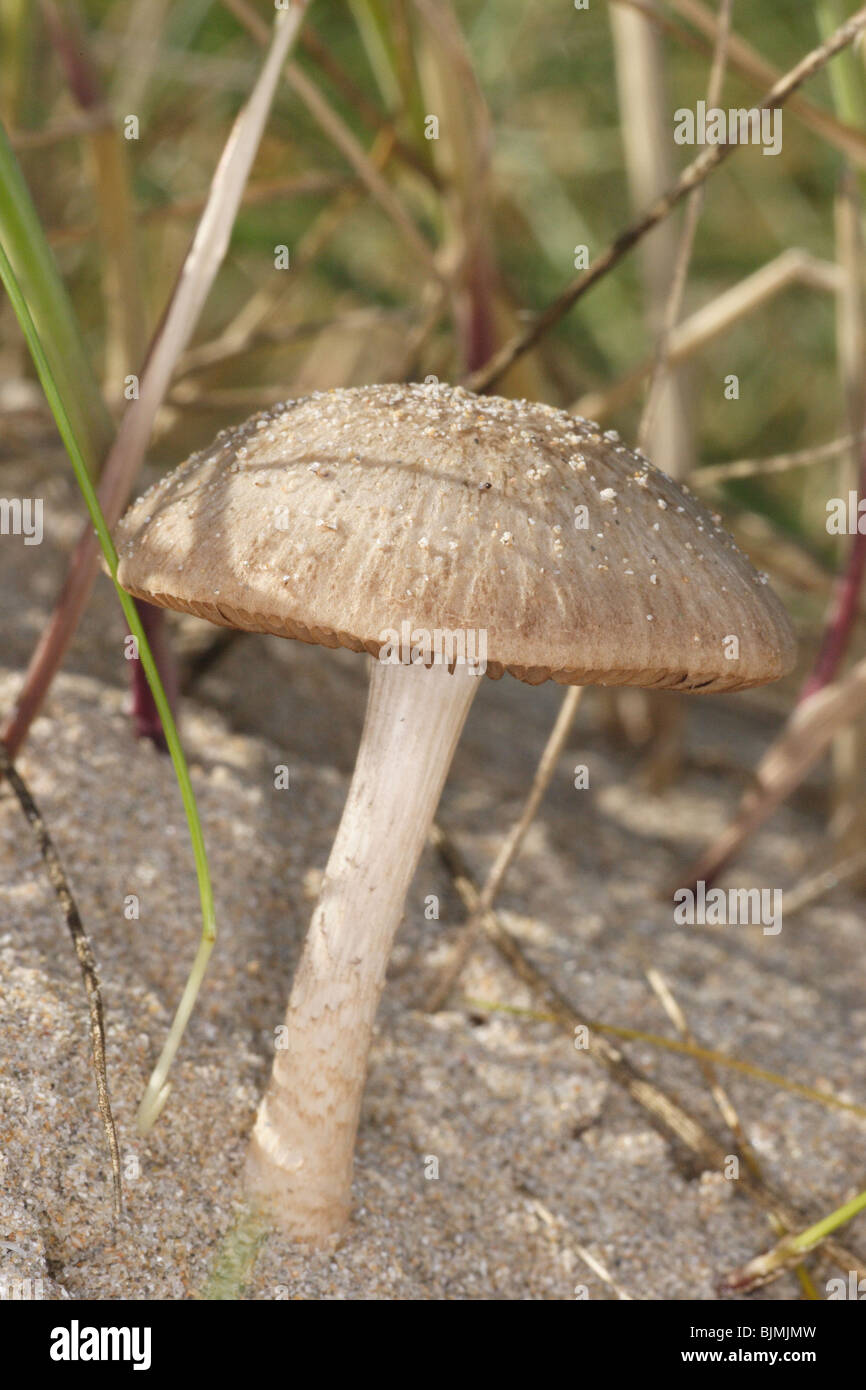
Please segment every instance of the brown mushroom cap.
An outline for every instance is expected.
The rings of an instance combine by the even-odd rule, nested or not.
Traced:
[[[610,432],[552,407],[435,385],[371,385],[314,394],[256,415],[186,461],[131,506],[116,531],[120,582],[132,595],[225,625],[377,654],[387,630],[487,630],[488,675],[509,673],[529,683],[624,684],[706,691],[733,690],[777,679],[792,668],[793,633],[782,605],[715,519],[691,495]]]

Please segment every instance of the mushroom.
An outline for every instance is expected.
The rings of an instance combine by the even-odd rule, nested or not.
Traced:
[[[774,680],[792,668],[795,641],[780,603],[714,518],[667,476],[592,423],[545,405],[493,397],[435,384],[368,386],[317,393],[258,414],[162,479],[130,508],[118,529],[119,581],[132,595],[225,625],[372,655],[368,707],[355,771],[288,1002],[286,1048],[276,1052],[270,1084],[259,1109],[248,1158],[248,1182],[281,1226],[296,1237],[319,1241],[341,1229],[349,1213],[353,1153],[373,1027],[394,936],[481,669],[495,679],[507,672],[525,683],[622,684],[700,692],[732,691]]]

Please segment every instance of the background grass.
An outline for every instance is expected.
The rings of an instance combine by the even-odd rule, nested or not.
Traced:
[[[598,252],[623,224],[628,210],[607,7],[599,0],[585,13],[568,6],[499,1],[456,5],[495,129],[491,214],[496,259],[508,296],[521,309],[542,306],[571,277],[573,245],[584,240]],[[152,79],[137,106],[142,136],[129,144],[146,313],[153,328],[193,226],[188,218],[150,217],[182,197],[204,191],[228,126],[250,85],[258,56],[234,17],[217,4],[191,2],[167,8]],[[800,447],[838,433],[843,414],[836,364],[833,301],[827,296],[795,287],[702,352],[691,369],[701,459],[711,461]],[[842,157],[786,114],[783,153],[774,160],[745,149],[711,180],[686,296],[686,313],[792,244],[834,259],[833,201]],[[296,283],[281,323],[323,319],[355,309],[413,310],[419,291],[417,266],[378,208],[365,199]],[[550,397],[564,404],[624,372],[648,346],[637,262],[633,257],[555,330],[543,348]],[[95,361],[103,350],[99,241],[93,231],[93,188],[80,139],[18,153],[44,222],[56,234],[57,254]],[[230,257],[207,309],[201,334],[216,333],[255,288],[272,283],[275,239],[295,247],[329,196],[280,198],[239,213]],[[345,176],[345,163],[291,92],[283,85],[253,174],[256,182],[320,169]],[[46,129],[75,110],[44,33],[32,22],[20,58],[27,80],[4,82],[4,118],[14,128]],[[736,30],[782,69],[817,42],[816,14],[810,5],[762,2],[735,6]],[[822,510],[805,498],[803,474],[735,487],[736,498],[795,530],[817,551],[826,548]],[[384,105],[360,35],[344,6],[318,5],[311,15],[322,41],[372,105]],[[83,5],[95,57],[118,116],[125,114],[123,40],[129,3]],[[283,384],[287,395],[310,344],[257,351],[203,379],[213,387]],[[171,463],[240,411],[203,410],[187,403],[159,442],[158,456]],[[706,59],[669,41],[666,46],[671,110],[698,100],[706,85]],[[441,212],[419,179],[400,170],[394,183],[432,241],[441,233]],[[442,322],[421,365],[447,373],[455,363],[448,322]],[[757,90],[732,76],[726,86],[726,104],[751,104]],[[397,116],[400,134],[427,161],[430,147],[410,120]],[[348,99],[326,79],[322,86],[348,124],[359,127]],[[823,73],[810,86],[808,96],[832,109],[829,78]],[[741,400],[725,402],[720,383],[729,371],[740,375]],[[616,425],[629,437],[636,425],[636,405],[620,412]],[[377,375],[375,333],[364,354],[365,376]],[[302,52],[299,62],[321,83],[321,70]],[[14,354],[6,310],[2,338]]]

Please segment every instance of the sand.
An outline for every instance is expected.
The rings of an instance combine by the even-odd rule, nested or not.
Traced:
[[[192,857],[170,762],[134,737],[124,710],[123,623],[107,581],[101,579],[87,619],[20,760],[65,864],[99,963],[107,1020],[109,1082],[124,1163],[124,1216],[112,1223],[108,1166],[90,1063],[85,995],[63,920],[17,802],[0,795],[0,1292],[25,1279],[45,1299],[189,1299],[203,1292],[243,1201],[242,1160],[320,874],[338,820],[362,717],[365,673],[360,657],[243,636],[183,700],[183,731],[211,858],[221,938],[173,1074],[173,1093],[153,1133],[138,1137],[133,1117],[194,955],[199,927]],[[479,946],[448,1009],[430,1017],[422,1004],[461,929],[461,904],[441,864],[428,850],[411,889],[377,1025],[357,1149],[352,1224],[335,1250],[311,1253],[271,1233],[240,1296],[252,1299],[570,1299],[715,1300],[720,1276],[773,1242],[765,1217],[720,1174],[697,1171],[651,1127],[645,1114],[552,1024],[469,1002],[532,1010],[534,1001],[488,945]],[[585,1013],[614,1024],[673,1035],[644,972],[661,969],[703,1043],[866,1105],[866,984],[860,904],[841,890],[766,937],[758,926],[678,927],[658,889],[729,814],[777,723],[772,697],[745,696],[687,702],[685,772],[663,797],[649,797],[635,780],[636,752],[608,740],[598,697],[586,698],[552,787],[500,898],[503,919],[533,959]],[[562,693],[485,681],[448,780],[440,816],[480,877],[519,806]],[[864,1120],[727,1071],[723,1075],[767,1176],[814,1217],[861,1188]],[[8,709],[79,523],[80,509],[64,477],[45,467],[46,537],[39,549],[5,537],[0,548],[3,638],[0,707]],[[753,842],[724,883],[785,888],[821,859],[826,789],[817,775]],[[715,1130],[724,1131],[696,1064],[640,1042],[630,1055]],[[189,619],[174,625],[179,651],[199,649],[214,631]],[[800,1287],[790,1275],[757,1297],[795,1298]],[[866,1217],[844,1231],[846,1243],[866,1250]],[[836,1270],[822,1260],[813,1266],[819,1291]],[[290,789],[274,790],[274,768],[289,765]],[[576,764],[590,768],[589,789],[573,788]],[[439,897],[439,920],[425,919],[425,898]],[[16,468],[5,466],[4,489],[14,496]]]

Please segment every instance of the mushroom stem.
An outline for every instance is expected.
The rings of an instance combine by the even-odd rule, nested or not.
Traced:
[[[294,981],[287,1011],[285,1048],[277,1048],[270,1084],[258,1112],[247,1164],[249,1186],[264,1201],[279,1225],[297,1238],[318,1241],[341,1230],[349,1214],[353,1154],[372,1032],[393,941],[405,901],[478,680],[464,664],[450,674],[446,666],[394,665],[374,662],[365,723],[352,782]]]

